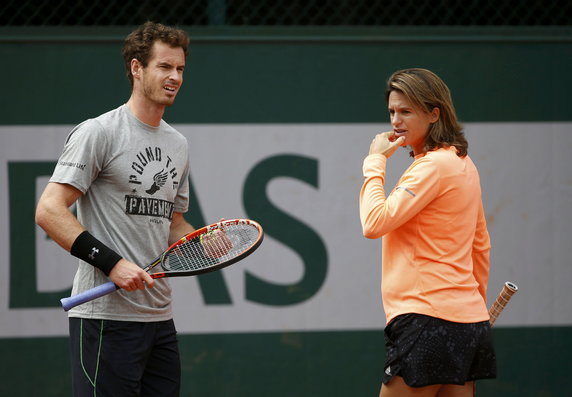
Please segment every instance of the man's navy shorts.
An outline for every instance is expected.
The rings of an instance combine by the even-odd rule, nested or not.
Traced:
[[[135,397],[151,396],[179,397],[181,369],[175,326],[173,320],[158,322],[134,322],[70,318],[70,347],[72,367],[73,396],[93,396],[104,397],[108,396]]]

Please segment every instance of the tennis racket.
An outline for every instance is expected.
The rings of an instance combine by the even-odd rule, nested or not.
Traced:
[[[512,297],[518,290],[518,287],[514,283],[510,282],[505,282],[503,288],[493,304],[491,306],[489,310],[490,320],[491,327],[493,325]]]
[[[257,249],[262,242],[264,234],[262,228],[257,222],[246,219],[226,220],[204,227],[186,235],[172,245],[144,269],[155,279],[166,277],[193,276],[221,269],[245,258]],[[62,306],[66,312],[74,307],[111,293],[120,288],[111,281],[76,295],[61,299]]]

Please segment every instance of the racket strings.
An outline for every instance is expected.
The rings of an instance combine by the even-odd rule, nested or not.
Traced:
[[[250,247],[255,244],[259,236],[259,232],[257,228],[249,225],[230,225],[223,228],[221,233],[211,234],[201,242],[200,235],[175,247],[170,251],[162,264],[163,270],[172,271],[190,271],[208,268],[232,259],[240,255]]]

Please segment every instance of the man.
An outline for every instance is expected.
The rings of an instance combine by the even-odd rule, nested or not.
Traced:
[[[73,295],[110,280],[121,288],[117,292],[79,306],[69,311],[73,386],[74,396],[178,396],[180,387],[180,364],[176,332],[172,317],[170,285],[166,280],[155,281],[142,269],[170,244],[195,229],[181,215],[188,209],[188,147],[186,139],[162,119],[166,107],[172,105],[182,84],[189,39],[184,31],[148,21],[128,35],[124,44],[123,53],[127,74],[132,85],[132,93],[127,103],[94,119],[87,120],[73,129],[66,140],[64,149],[50,180],[38,203],[35,220],[59,245],[81,260],[73,284]],[[77,219],[68,208],[77,202]]]

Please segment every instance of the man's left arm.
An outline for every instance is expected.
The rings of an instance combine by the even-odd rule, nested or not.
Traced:
[[[194,231],[195,229],[191,224],[186,221],[182,213],[178,212],[174,212],[170,228],[169,239],[169,246],[175,242],[185,235]]]

